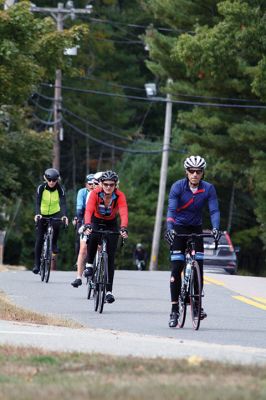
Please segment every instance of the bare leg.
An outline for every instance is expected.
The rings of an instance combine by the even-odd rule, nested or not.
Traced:
[[[80,242],[80,248],[78,257],[77,262],[77,277],[81,279],[83,274],[86,260],[87,256],[87,242],[81,239]]]

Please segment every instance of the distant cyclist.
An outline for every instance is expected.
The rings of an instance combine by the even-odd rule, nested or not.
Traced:
[[[128,233],[127,229],[128,223],[128,210],[126,198],[123,192],[117,189],[118,176],[114,171],[108,170],[102,174],[100,185],[91,194],[85,210],[85,225],[87,229],[86,233],[91,234],[90,236],[88,252],[88,265],[92,273],[93,262],[95,257],[100,237],[97,233],[91,233],[93,229],[97,230],[101,229],[105,230],[109,230],[120,233],[123,238],[128,238]],[[115,299],[112,293],[113,280],[115,267],[114,265],[116,249],[117,248],[118,236],[114,235],[110,235],[107,242],[108,264],[109,283],[106,288],[106,301],[109,303],[113,303]],[[120,225],[118,225],[118,213],[120,217]]]
[[[85,187],[81,188],[77,193],[76,208],[76,216],[74,219],[74,224],[76,225],[78,245],[77,248],[78,257],[77,258],[77,278],[70,284],[74,287],[77,287],[81,285],[82,281],[82,277],[84,270],[85,265],[87,256],[87,236],[82,233],[80,235],[78,232],[79,228],[84,224],[84,215],[87,202],[89,198],[91,192],[94,188],[94,178],[95,174],[87,174],[85,181]]]
[[[34,219],[36,223],[35,259],[33,270],[32,270],[34,274],[38,274],[40,270],[40,259],[44,235],[47,227],[47,222],[41,218],[44,217],[49,217],[60,218],[65,221],[66,226],[68,223],[68,219],[66,215],[66,202],[65,191],[59,182],[60,177],[58,171],[52,167],[44,171],[44,181],[46,181],[37,187],[36,198],[35,215]],[[58,253],[57,242],[59,235],[60,221],[53,221],[53,229],[54,231],[53,235],[52,250],[54,254]]]
[[[134,261],[136,268],[136,269],[141,271],[145,269],[147,261],[147,253],[142,244],[140,243],[139,242],[136,246],[136,247],[133,254]]]
[[[220,215],[217,197],[215,189],[213,185],[203,180],[206,163],[203,157],[197,156],[191,156],[185,159],[184,166],[186,173],[186,178],[176,181],[172,186],[170,191],[167,215],[167,232],[165,237],[170,246],[170,255],[172,270],[170,281],[170,289],[172,306],[169,323],[169,327],[176,327],[178,322],[179,313],[178,300],[181,288],[181,273],[184,267],[185,261],[185,257],[186,239],[175,236],[175,233],[186,234],[196,233],[198,234],[202,233],[202,218],[203,208],[208,205],[212,226],[212,232],[216,240],[219,235]],[[196,259],[200,267],[202,287],[203,287],[203,255],[204,251],[202,238],[196,238]],[[201,319],[207,318],[207,315],[202,307],[201,312]]]

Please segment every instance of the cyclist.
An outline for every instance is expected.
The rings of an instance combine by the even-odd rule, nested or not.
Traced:
[[[102,183],[91,194],[85,210],[85,233],[90,234],[90,239],[88,251],[88,265],[92,275],[93,263],[99,242],[100,235],[96,233],[92,233],[93,229],[97,230],[101,229],[105,230],[109,230],[120,233],[123,238],[128,238],[128,233],[127,229],[128,223],[128,210],[126,198],[123,192],[117,189],[118,176],[114,171],[108,170],[103,173],[100,179]],[[109,283],[106,288],[107,289],[105,301],[112,304],[115,300],[112,291],[114,272],[114,264],[116,248],[117,248],[118,236],[114,235],[110,235],[107,242],[108,262]],[[120,214],[120,227],[118,226],[117,215]]]
[[[144,246],[140,243],[138,243],[134,251],[133,256],[136,268],[138,269],[136,270],[144,270],[146,265],[147,259],[147,253],[143,247]]]
[[[69,220],[66,216],[66,202],[65,191],[59,182],[60,176],[58,170],[54,168],[45,169],[44,176],[44,181],[46,181],[37,187],[36,198],[35,215],[34,219],[36,224],[35,258],[33,270],[32,270],[34,274],[38,274],[40,270],[40,259],[44,235],[47,227],[47,222],[41,219],[44,217],[48,217],[61,218],[67,226]],[[59,235],[60,221],[53,221],[53,233],[52,250],[54,254],[58,254],[57,242]]]
[[[220,215],[217,197],[215,189],[213,185],[203,180],[206,163],[203,157],[197,156],[191,156],[185,159],[184,166],[186,173],[186,178],[177,181],[172,185],[169,196],[167,216],[167,231],[165,238],[170,246],[170,257],[172,270],[170,280],[170,289],[172,306],[169,323],[169,327],[176,327],[178,322],[179,312],[178,300],[181,288],[181,273],[184,267],[185,258],[186,238],[178,238],[174,233],[187,234],[196,233],[198,234],[202,233],[202,215],[204,206],[208,204],[212,227],[212,232],[215,239],[218,239],[219,233]],[[196,256],[201,272],[201,282],[203,287],[203,238],[196,238]],[[201,312],[201,319],[207,318],[207,315],[202,307]]]
[[[86,176],[85,186],[78,191],[76,203],[76,216],[73,221],[73,223],[77,230],[77,232],[84,222],[84,215],[87,202],[91,192],[94,188],[94,178],[95,174],[90,174]],[[82,283],[82,277],[86,260],[87,254],[87,235],[77,233],[78,238],[77,239],[78,243],[77,250],[78,257],[77,258],[77,278],[70,284],[74,287],[79,287]]]

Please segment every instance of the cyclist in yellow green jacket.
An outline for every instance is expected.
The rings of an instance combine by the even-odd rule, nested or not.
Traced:
[[[36,200],[35,215],[34,219],[36,223],[35,259],[33,270],[33,273],[38,274],[40,270],[40,259],[44,235],[46,231],[47,221],[42,220],[42,217],[49,217],[60,218],[65,221],[66,226],[68,223],[68,219],[66,216],[66,200],[64,188],[59,183],[60,176],[58,171],[53,168],[48,168],[44,174],[44,183],[38,186],[36,194]],[[54,229],[52,245],[52,250],[54,254],[58,253],[57,242],[59,235],[60,221],[53,221],[53,229]]]

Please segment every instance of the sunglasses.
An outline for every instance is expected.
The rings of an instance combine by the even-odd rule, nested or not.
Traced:
[[[188,172],[191,174],[197,173],[195,174],[199,175],[203,173],[203,171],[201,170],[188,169]]]
[[[94,183],[88,182],[86,183],[89,185],[94,185]]]
[[[48,179],[47,177],[47,181],[50,182],[56,182],[59,180],[57,179]]]
[[[111,188],[115,186],[115,183],[110,183],[112,184],[107,183],[103,183],[103,186],[106,187],[111,187]]]

